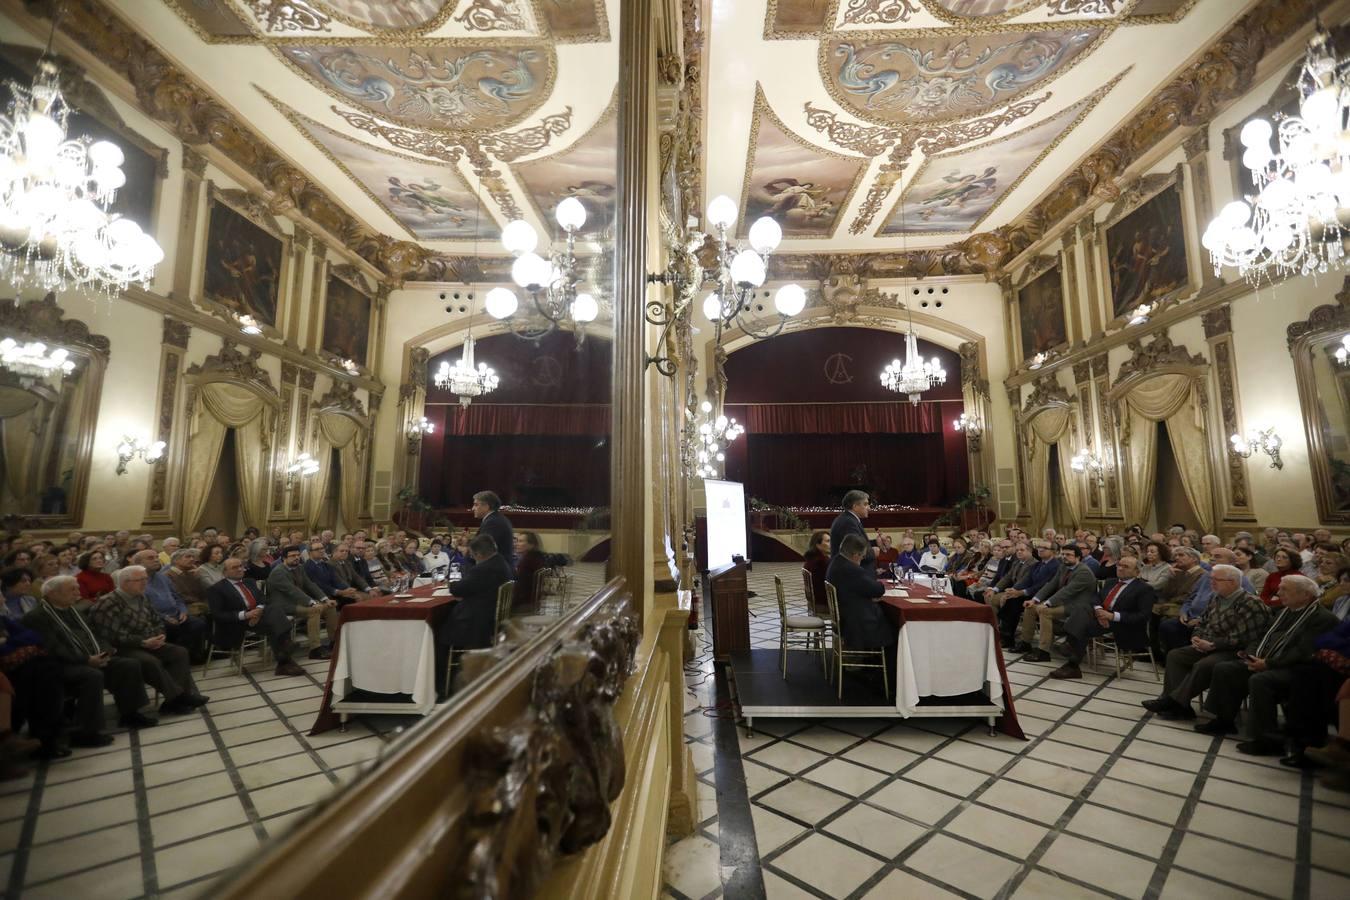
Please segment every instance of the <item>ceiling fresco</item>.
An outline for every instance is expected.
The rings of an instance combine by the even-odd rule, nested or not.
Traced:
[[[553,155],[540,157],[513,166],[513,172],[528,194],[532,207],[548,233],[560,236],[552,212],[560,200],[573,195],[586,206],[587,218],[579,234],[585,237],[609,236],[614,221],[617,132],[617,100],[613,99],[600,119],[590,131],[570,147]]]
[[[400,31],[435,27],[452,13],[456,4],[455,0],[318,0],[317,5],[328,10],[336,19],[356,25],[375,29]],[[196,0],[185,0],[190,3]]]

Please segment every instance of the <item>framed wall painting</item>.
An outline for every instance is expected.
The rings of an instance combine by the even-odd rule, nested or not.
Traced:
[[[239,315],[250,315],[262,325],[276,327],[286,238],[270,216],[246,203],[230,202],[234,194],[246,196],[241,192],[218,191],[213,188],[210,197],[203,271],[202,293],[205,298]]]
[[[340,360],[350,360],[364,368],[368,362],[372,312],[374,305],[373,299],[367,292],[331,271],[327,279],[320,345],[322,350],[335,356]]]
[[[1179,175],[1170,174],[1165,176],[1146,176],[1137,188],[1123,197],[1103,226],[1103,239],[1099,242],[1104,256],[1101,268],[1105,278],[1112,320],[1120,320],[1140,306],[1187,295],[1195,289],[1195,269],[1189,257],[1187,230],[1188,213],[1185,208]]]
[[[1022,359],[1027,360],[1040,353],[1068,344],[1068,332],[1062,264],[1056,261],[1043,271],[1034,275],[1016,291],[1017,313]]]

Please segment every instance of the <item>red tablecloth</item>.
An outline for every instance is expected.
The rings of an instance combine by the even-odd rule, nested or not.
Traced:
[[[373,620],[425,620],[434,630],[448,613],[451,604],[458,599],[453,597],[438,597],[421,603],[409,603],[391,596],[384,596],[379,598],[345,605],[340,612],[339,633],[333,639],[329,673],[325,685],[322,705],[310,734],[315,735],[339,726],[340,718],[331,708],[333,687],[333,674],[337,661],[342,627],[351,622]],[[417,598],[430,597],[439,586],[428,585],[409,591]]]
[[[1013,700],[1013,691],[1007,675],[995,611],[987,605],[951,595],[943,594],[944,604],[933,600],[928,603],[916,603],[906,598],[887,596],[881,599],[888,615],[898,628],[909,622],[936,621],[987,622],[994,633],[994,647],[1003,688],[1004,712],[998,719],[999,728],[1006,734],[1026,740],[1017,720]],[[919,591],[931,595],[933,591]]]

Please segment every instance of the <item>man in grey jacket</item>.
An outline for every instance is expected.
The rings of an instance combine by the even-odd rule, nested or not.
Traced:
[[[1082,562],[1083,550],[1078,544],[1068,543],[1061,548],[1061,571],[1038,591],[1033,600],[1025,605],[1021,622],[1021,641],[1030,644],[1038,622],[1040,629],[1039,646],[1029,651],[1023,658],[1035,662],[1049,661],[1055,622],[1065,619],[1073,611],[1080,608],[1090,611],[1097,599],[1097,578],[1090,568]]]
[[[291,545],[283,549],[283,564],[272,568],[267,580],[267,597],[269,604],[280,604],[288,615],[305,617],[311,659],[327,659],[330,652],[322,646],[320,640],[320,621],[327,625],[330,641],[337,634],[339,617],[336,600],[326,596],[304,572],[299,546]]]

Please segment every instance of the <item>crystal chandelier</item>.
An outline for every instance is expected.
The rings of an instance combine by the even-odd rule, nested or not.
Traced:
[[[13,98],[7,116],[0,116],[0,272],[16,287],[39,287],[45,290],[65,290],[85,286],[112,296],[134,284],[147,285],[164,255],[158,244],[133,221],[108,212],[116,192],[125,182],[122,151],[115,143],[67,137],[68,107],[60,91],[58,72],[51,60],[41,59],[31,88],[8,82]]]
[[[912,312],[905,340],[905,355],[903,359],[895,359],[883,369],[880,378],[883,386],[895,392],[907,394],[911,404],[917,405],[921,393],[935,386],[945,384],[947,373],[936,355],[930,362],[924,361],[918,351],[917,340],[913,330]]]
[[[522,219],[509,222],[502,230],[502,245],[516,258],[511,270],[512,280],[530,296],[536,316],[516,317],[520,302],[510,288],[498,287],[489,291],[485,299],[485,309],[495,318],[509,321],[514,334],[534,341],[559,328],[574,330],[579,345],[585,337],[584,325],[598,317],[599,305],[593,294],[578,291],[580,279],[575,251],[576,236],[588,217],[584,205],[575,197],[569,196],[560,201],[555,210],[555,219],[566,235],[565,249],[551,251],[547,259],[535,252],[539,238],[534,228]]]
[[[31,341],[22,343],[10,337],[0,338],[0,368],[8,369],[22,378],[43,379],[60,378],[74,370],[76,364],[69,357],[69,351],[63,348],[50,349],[42,342]]]
[[[716,342],[720,344],[722,331],[735,325],[754,338],[768,338],[781,332],[788,319],[805,309],[806,291],[795,283],[782,285],[775,294],[773,301],[778,320],[769,327],[757,329],[751,325],[754,292],[767,278],[767,258],[782,240],[782,229],[774,219],[765,215],[752,223],[748,233],[749,247],[737,247],[728,240],[728,233],[736,224],[738,212],[735,202],[725,195],[718,195],[709,205],[706,218],[716,231],[716,267],[708,275],[718,288],[704,300],[702,309],[706,319],[714,325]]]
[[[1334,357],[1339,365],[1345,365],[1350,364],[1350,334],[1342,336],[1339,347],[1338,345],[1334,352]]]
[[[499,386],[500,380],[495,371],[484,363],[474,363],[474,338],[469,334],[464,341],[461,358],[453,366],[443,361],[434,376],[434,383],[438,388],[447,389],[459,396],[460,405],[467,408],[474,398],[491,392]]]
[[[1252,119],[1240,130],[1244,166],[1250,170],[1257,196],[1228,203],[1206,229],[1201,242],[1209,250],[1217,274],[1224,266],[1235,267],[1243,278],[1254,285],[1273,277],[1323,273],[1344,263],[1339,212],[1350,205],[1350,136],[1345,129],[1350,106],[1350,83],[1330,41],[1330,34],[1319,24],[1307,48],[1298,84],[1301,97],[1300,114],[1282,119],[1276,127],[1264,119]],[[1277,149],[1272,149],[1272,137],[1277,138]]]
[[[696,454],[697,464],[694,471],[697,476],[705,478],[715,478],[719,473],[719,466],[725,462],[725,451],[729,445],[744,433],[744,427],[737,422],[735,418],[729,418],[722,414],[713,417],[713,404],[706,400],[699,406],[705,420],[698,425],[698,434],[701,445]]]

